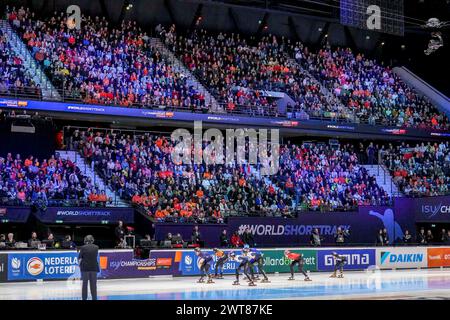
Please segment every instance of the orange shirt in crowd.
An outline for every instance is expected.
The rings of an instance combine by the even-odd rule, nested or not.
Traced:
[[[107,198],[106,194],[100,194],[99,196],[98,194],[97,201],[102,202],[107,202]]]
[[[158,210],[155,212],[155,216],[156,218],[160,218],[162,219],[166,217],[168,213],[167,212],[166,210]]]
[[[205,179],[211,179],[211,175],[212,176],[210,172],[208,171],[204,173],[203,176]]]
[[[203,198],[204,194],[203,190],[198,190],[196,193],[197,197],[199,198]]]
[[[98,201],[99,195],[91,193],[88,198],[88,200],[93,202]]]
[[[181,217],[190,218],[188,217],[192,216],[192,211],[186,210],[185,211],[184,209],[180,211],[180,215]]]
[[[132,203],[140,204],[142,203],[142,199],[140,195],[134,195],[132,198]]]

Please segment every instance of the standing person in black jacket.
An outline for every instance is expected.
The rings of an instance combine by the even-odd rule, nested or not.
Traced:
[[[222,248],[228,248],[229,246],[229,241],[227,233],[227,231],[228,230],[224,229],[221,234],[220,237],[220,243]]]
[[[426,239],[426,240],[428,244],[432,244],[434,241],[434,237],[431,231],[432,230],[427,230]]]
[[[336,232],[334,236],[336,245],[339,246],[343,246],[345,243],[346,239],[349,235],[349,231],[345,229],[344,230],[340,227],[338,227]]]
[[[310,244],[315,247],[321,246],[321,242],[323,241],[323,237],[320,234],[318,228],[315,228],[311,234],[310,239]]]
[[[88,283],[89,281],[91,295],[93,300],[97,300],[97,273],[100,271],[98,261],[98,253],[99,247],[94,244],[94,239],[92,235],[87,235],[84,239],[85,245],[81,247],[78,256],[81,274],[82,282],[82,300],[87,300],[88,292]]]
[[[447,237],[447,233],[445,229],[442,229],[440,236],[440,242],[445,244],[446,243],[448,238]]]
[[[447,232],[445,243],[446,245],[450,245],[450,229],[448,229]]]
[[[242,237],[243,242],[249,246],[250,247],[254,247],[255,245],[253,234],[252,234],[250,229],[248,228],[247,228]]]
[[[383,244],[384,246],[388,246],[390,243],[388,233],[386,228],[385,227],[382,231],[383,239]]]
[[[405,230],[404,236],[403,237],[403,241],[404,245],[408,245],[411,244],[412,240],[412,237],[410,233],[409,234],[409,230]]]
[[[195,225],[191,236],[191,240],[193,244],[200,244],[201,240],[201,234],[197,225]]]
[[[426,245],[427,243],[426,236],[424,228],[421,228],[421,229],[417,236],[417,243],[420,245]]]
[[[383,232],[382,229],[379,229],[376,240],[376,246],[383,246],[384,244]]]
[[[123,221],[118,221],[118,225],[115,229],[116,244],[119,246],[120,246],[123,244],[126,233],[126,230],[123,225]]]

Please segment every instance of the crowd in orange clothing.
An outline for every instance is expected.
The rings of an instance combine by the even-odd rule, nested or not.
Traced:
[[[358,205],[371,204],[384,204],[390,201],[389,196],[376,182],[359,163],[357,155],[351,145],[343,145],[338,149],[325,145],[299,145],[287,143],[280,147],[280,169],[276,175],[264,177],[260,176],[255,167],[248,165],[237,165],[175,164],[171,157],[173,143],[165,136],[146,133],[133,135],[125,133],[89,129],[85,131],[74,130],[72,136],[73,147],[81,151],[84,156],[93,161],[98,172],[120,196],[143,208],[158,221],[223,222],[226,216],[237,214],[258,214],[266,216],[291,216],[301,205],[306,210],[320,210],[325,207],[329,210],[349,210]]]

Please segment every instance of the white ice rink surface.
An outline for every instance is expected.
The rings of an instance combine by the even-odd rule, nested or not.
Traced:
[[[150,299],[169,300],[181,300],[185,299],[200,300],[215,299],[219,300],[236,299],[318,299],[450,299],[450,270],[431,269],[426,270],[409,270],[362,272],[346,272],[344,279],[329,278],[329,273],[311,273],[312,282],[305,282],[299,274],[294,281],[287,281],[288,274],[269,275],[271,283],[257,283],[257,287],[249,287],[246,282],[241,279],[241,286],[232,286],[234,277],[228,276],[223,279],[217,279],[214,284],[196,283],[198,277],[162,277],[145,279],[98,280],[98,300],[146,300]],[[81,283],[77,280],[69,281],[29,282],[0,284],[0,300],[39,300],[80,299],[81,291]]]

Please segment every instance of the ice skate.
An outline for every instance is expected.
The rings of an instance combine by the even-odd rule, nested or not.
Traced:
[[[265,278],[266,279],[262,279],[261,282],[262,283],[270,283],[271,281],[269,279]]]
[[[344,278],[344,276],[345,275],[341,274],[336,277],[340,278]]]
[[[211,279],[213,278],[209,278],[207,281],[208,284],[212,283],[216,283]]]
[[[313,281],[308,277],[307,277],[303,280],[306,281]]]
[[[204,283],[205,282],[203,278],[202,278],[198,280],[197,283]]]
[[[249,286],[256,286],[256,285],[252,280],[250,283],[249,281]]]
[[[237,280],[233,282],[233,285],[240,285],[239,280],[238,282]]]
[[[337,277],[335,273],[331,275],[330,278],[336,278]]]
[[[295,280],[294,277],[293,278],[292,276],[287,279],[289,280]]]

